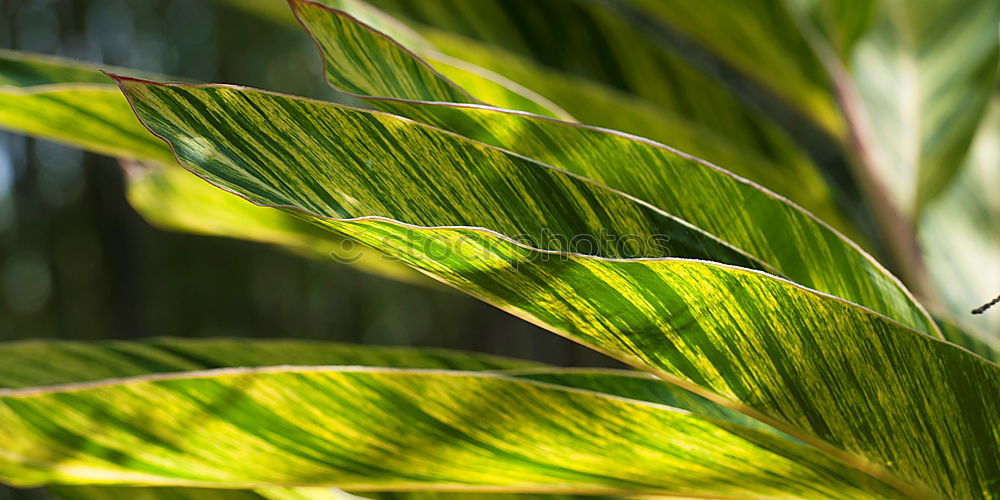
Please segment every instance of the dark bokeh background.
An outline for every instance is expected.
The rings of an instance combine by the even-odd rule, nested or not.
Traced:
[[[132,339],[153,336],[217,336],[310,338],[363,343],[451,347],[534,359],[567,365],[609,365],[607,359],[481,303],[453,292],[426,289],[367,275],[336,263],[306,260],[277,248],[241,241],[165,232],[149,226],[124,200],[122,176],[116,161],[56,144],[0,131],[0,340],[31,338]],[[0,47],[59,55],[204,81],[234,83],[316,97],[330,97],[321,76],[319,58],[304,32],[292,26],[271,22],[209,0],[0,0]]]

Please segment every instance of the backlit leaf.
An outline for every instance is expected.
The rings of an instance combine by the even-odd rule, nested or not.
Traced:
[[[517,491],[543,493],[667,493],[716,496],[780,495],[858,498],[895,495],[891,490],[811,449],[785,439],[701,417],[665,406],[486,373],[366,368],[303,368],[196,372],[83,385],[0,391],[0,414],[6,423],[0,430],[0,476],[19,485],[44,481],[252,487],[258,485],[328,485],[350,490],[420,489],[454,491]]]
[[[496,169],[515,164],[525,167],[506,171],[504,180],[519,179],[530,168],[481,145],[457,145],[464,140],[395,118],[235,88],[166,86],[125,79],[120,81],[146,124],[173,143],[184,165],[217,184],[260,203],[284,207],[396,257],[468,293],[699,393],[718,403],[749,414],[860,469],[918,496],[930,489],[948,497],[981,495],[997,488],[990,478],[1000,475],[997,439],[992,424],[1000,415],[1000,367],[856,305],[762,273],[715,263],[676,258],[610,259],[537,250],[497,233],[526,229],[511,224],[524,212],[575,235],[571,213],[590,213],[613,198],[574,198],[543,210],[523,209],[535,199],[530,185],[487,210],[505,214],[500,221],[474,211],[490,203],[497,186],[478,190],[475,197],[459,194]],[[598,223],[604,227],[641,222],[624,209]],[[281,141],[273,140],[267,124],[282,124]],[[550,184],[546,194],[554,200],[563,194],[559,184]],[[321,133],[317,127],[343,126],[334,133]],[[401,176],[420,165],[420,177]],[[485,227],[428,227],[472,223]],[[616,256],[610,245],[602,247],[605,256]],[[475,202],[456,207],[452,199]],[[336,143],[319,142],[325,137],[336,137]]]

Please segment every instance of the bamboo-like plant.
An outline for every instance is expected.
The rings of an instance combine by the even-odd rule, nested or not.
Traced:
[[[895,2],[588,0],[290,0],[291,11],[317,44],[329,83],[351,106],[229,85],[168,83],[164,77],[9,51],[0,52],[0,125],[123,159],[131,204],[150,221],[166,228],[270,242],[313,257],[339,260],[388,277],[428,284],[441,282],[634,367],[636,371],[564,368],[466,353],[287,341],[180,340],[97,343],[30,341],[0,345],[0,481],[18,486],[47,485],[66,498],[336,498],[358,496],[598,495],[733,498],[998,498],[1000,487],[1000,313],[968,314],[1000,288],[1000,97],[996,96],[1000,4],[994,0]],[[865,250],[876,249],[893,273]]]

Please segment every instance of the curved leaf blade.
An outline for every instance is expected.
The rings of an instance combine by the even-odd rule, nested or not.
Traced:
[[[63,142],[92,152],[132,159],[122,162],[126,166],[127,194],[130,204],[149,222],[164,228],[207,235],[231,237],[284,246],[292,251],[314,258],[352,264],[368,272],[393,279],[424,285],[432,284],[420,275],[372,250],[322,231],[309,224],[283,213],[262,209],[230,195],[211,188],[181,169],[172,166],[177,162],[169,148],[140,124],[118,88],[97,66],[64,59],[0,49],[0,126],[18,132]]]
[[[464,72],[455,70],[453,60],[472,61],[519,82],[553,100],[583,122],[650,137],[728,167],[807,205],[841,228],[850,227],[840,217],[828,187],[809,160],[772,124],[750,113],[725,90],[716,88],[715,82],[695,75],[687,65],[652,48],[629,26],[599,6],[574,1],[521,4],[516,9],[526,18],[543,14],[562,19],[578,19],[578,26],[597,29],[595,46],[579,54],[564,54],[572,67],[592,65],[594,54],[626,52],[636,56],[622,61],[632,79],[641,72],[646,89],[672,89],[667,99],[651,100],[575,75],[567,74],[477,40],[424,27],[419,28],[426,39],[370,5],[350,0],[326,0],[321,4],[304,0],[293,0],[297,16],[327,59],[336,62],[326,67],[327,80],[337,89],[366,97],[409,98],[404,89],[386,93],[393,89],[367,84],[363,78],[346,87],[340,84],[358,73],[381,74],[383,80],[411,79],[409,86],[419,85],[421,74],[409,76],[409,65],[394,64],[395,57],[380,59],[378,63],[346,68],[344,54],[356,51],[375,54],[386,46],[388,34],[407,45],[394,47],[395,55],[419,60],[407,47],[478,97],[477,81],[462,78]],[[463,17],[501,19],[509,6],[483,2],[474,10],[460,4],[444,8]],[[581,36],[563,39],[553,34],[540,45],[575,46]],[[383,100],[368,100],[374,106],[396,114],[407,111]],[[353,16],[386,31],[386,36],[354,20]],[[531,107],[502,105],[506,108],[535,112]],[[518,31],[530,30],[533,26],[518,26]],[[448,99],[422,99],[443,102]]]
[[[274,365],[350,365],[462,370],[467,371],[490,370],[533,369],[546,367],[539,363],[483,354],[443,349],[364,346],[316,341],[292,340],[204,339],[159,338],[138,342],[114,341],[54,341],[36,340],[0,343],[0,388],[14,389],[48,385],[67,384],[145,375],[234,367],[256,367]]]
[[[62,59],[27,53],[0,49],[0,126],[17,132],[53,139],[92,151],[109,155],[174,163],[170,150],[138,122],[121,93],[93,66]]]
[[[376,251],[352,241],[321,230],[314,225],[285,213],[256,206],[240,198],[214,188],[184,169],[155,163],[135,163],[123,162],[128,180],[126,194],[129,203],[150,223],[161,228],[198,234],[234,238],[281,246],[290,251],[310,258],[348,264],[360,270],[387,278],[424,286],[437,286],[434,282]]]
[[[0,343],[0,388],[16,389],[50,385],[69,384],[147,375],[225,368],[277,366],[328,366],[335,365],[501,372],[507,376],[618,396],[680,408],[694,413],[771,433],[776,431],[743,415],[658,379],[646,373],[612,369],[558,368],[530,361],[446,349],[366,346],[302,340],[263,340],[159,338],[140,342],[113,341],[95,342],[61,341],[24,341]]]
[[[367,499],[378,500],[572,500],[603,500],[629,497],[613,497],[589,495],[549,495],[502,493],[476,493],[416,492],[365,492],[355,495],[334,488],[322,487],[287,488],[267,488],[252,490],[227,490],[211,488],[132,487],[110,486],[50,486],[45,489],[52,493],[60,500],[363,500]]]
[[[362,111],[332,104],[225,86],[184,86],[162,85],[117,77],[143,118],[158,121],[146,124],[159,135],[185,138],[171,143],[177,154],[196,163],[215,162],[226,184],[255,183],[255,187],[244,196],[257,203],[335,212],[341,218],[387,217],[418,225],[489,227],[552,251],[586,247],[590,253],[607,257],[676,256],[712,259],[752,268],[769,267],[706,232],[633,197],[568,172],[428,126],[391,115]],[[302,170],[284,171],[279,178],[259,167],[264,164],[303,166]],[[393,186],[394,197],[383,196],[384,186]],[[448,195],[425,196],[434,191]],[[304,155],[314,149],[319,156]],[[221,138],[234,142],[223,145]]]
[[[460,491],[516,491],[546,493],[596,493],[659,492],[719,496],[772,494],[856,498],[894,493],[803,446],[749,430],[742,430],[667,407],[540,383],[481,373],[351,368],[272,369],[215,371],[136,379],[107,384],[0,391],[0,411],[6,423],[0,431],[0,475],[22,484],[43,481],[238,486],[273,485],[328,485],[355,490],[429,489]]]
[[[183,164],[219,185],[261,202],[288,207],[334,230],[360,240],[462,290],[516,314],[702,394],[716,402],[747,413],[917,496],[927,495],[927,487],[947,496],[978,495],[992,491],[1000,462],[993,424],[1000,413],[995,395],[1000,389],[1000,368],[954,346],[929,337],[861,307],[758,272],[718,264],[680,259],[605,259],[533,249],[492,231],[474,228],[421,227],[375,217],[346,218],[331,190],[346,190],[353,201],[370,196],[346,180],[318,177],[296,187],[311,191],[292,194],[287,182],[308,177],[316,164],[331,165],[308,156],[336,151],[345,144],[327,149],[293,140],[287,161],[259,160],[276,151],[253,147],[252,133],[263,133],[259,122],[243,137],[238,119],[217,130],[205,125],[197,110],[217,118],[225,116],[226,96],[240,109],[243,101],[263,105],[254,92],[225,88],[162,86],[123,79],[123,85],[145,123],[174,143]],[[356,133],[366,137],[360,151],[369,151],[388,127],[381,123],[371,130],[353,129],[339,133],[339,141]],[[402,194],[397,183],[385,182],[403,196],[440,197],[439,186]],[[329,116],[313,110],[301,116],[332,123]],[[170,103],[187,101],[212,104],[184,105],[179,116]],[[406,220],[411,224],[449,223],[432,218]],[[398,122],[391,130],[423,126]],[[376,216],[385,205],[380,202],[369,207]],[[195,118],[192,123],[176,119],[181,116]],[[282,101],[281,107],[296,109],[293,104]]]
[[[354,28],[361,28],[353,33],[355,39],[341,40],[328,63],[333,71],[327,75],[335,75],[336,85],[348,92],[365,94],[367,89],[376,88],[380,94],[397,95],[404,99],[465,103],[483,103],[479,99],[460,87],[408,50],[346,14],[335,20],[345,32]],[[449,72],[460,77],[477,91],[475,95],[494,105],[528,110],[554,116],[569,117],[567,113],[551,102],[497,75],[463,61],[452,61]],[[397,66],[404,67],[405,78],[387,77],[384,73],[367,71],[363,68],[379,67],[388,60]],[[296,17],[301,20],[308,19],[317,13],[310,5],[293,1],[289,3]],[[332,48],[326,39],[313,38],[324,51]],[[407,33],[409,38],[416,39],[419,35]],[[358,3],[359,9],[366,6]]]
[[[470,370],[501,370],[509,376],[671,406],[747,428],[770,433],[776,432],[748,418],[641,372],[600,369],[564,369],[548,367],[536,363],[481,354],[439,349],[361,346],[312,341],[274,340],[161,338],[140,342],[21,341],[0,344],[0,388],[21,388],[44,385],[76,383],[136,376],[230,367],[334,365],[375,366]],[[212,490],[189,488],[67,487],[54,488],[56,496],[71,498],[198,498],[218,492],[221,498],[265,498],[277,500],[308,499],[344,499],[350,496],[330,488],[266,488],[253,490]],[[431,498],[442,494],[426,493],[418,496]],[[504,495],[484,494],[486,498],[503,498]]]
[[[795,282],[859,303],[932,335],[939,335],[932,319],[900,282],[857,246],[812,216],[775,194],[717,168],[656,143],[615,132],[493,108],[405,100],[402,94],[360,96],[382,109],[535,159],[626,192],[690,223],[739,248]],[[364,27],[351,25],[346,14],[304,1],[297,8],[298,18],[319,42],[325,60],[340,59],[345,37],[372,50],[385,40]],[[391,58],[366,67],[369,79],[374,74],[393,75],[394,80],[409,80],[410,86],[420,86],[419,79],[409,79],[406,66],[396,65]],[[325,69],[333,86],[354,74],[335,64]],[[355,86],[369,92],[383,91],[362,81]]]

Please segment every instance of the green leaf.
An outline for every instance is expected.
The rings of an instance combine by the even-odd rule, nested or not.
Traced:
[[[552,99],[580,122],[634,134],[661,142],[718,165],[724,165],[733,172],[767,186],[789,197],[844,230],[851,230],[851,226],[842,219],[828,186],[809,158],[775,127],[765,123],[748,123],[744,130],[755,132],[755,136],[739,134],[699,122],[681,112],[602,84],[557,71],[501,49],[449,33],[423,29],[438,50],[448,53],[446,57],[473,60]],[[449,70],[441,61],[442,56],[434,52],[420,52],[422,57],[458,84],[466,87],[469,82]],[[713,95],[704,97],[705,101],[727,102]],[[698,95],[692,90],[686,90],[693,101]]]
[[[474,296],[759,419],[848,463],[920,497],[928,488],[948,497],[981,495],[998,487],[991,479],[1000,474],[997,437],[991,424],[1000,418],[1000,368],[950,344],[929,337],[856,305],[759,272],[714,263],[675,258],[619,260],[537,250],[502,235],[525,229],[511,223],[527,212],[568,235],[598,227],[644,226],[627,205],[615,204],[606,218],[575,227],[569,222],[611,202],[596,189],[584,205],[579,197],[531,210],[532,204],[545,202],[526,181],[534,168],[559,177],[559,173],[405,120],[331,105],[232,88],[164,86],[122,78],[121,82],[145,124],[172,142],[184,165],[220,186],[231,189],[259,203],[282,206],[391,255]],[[544,191],[548,200],[559,200],[567,183],[548,184]],[[505,168],[501,184],[481,183]],[[486,227],[426,227],[465,223]],[[523,190],[506,191],[517,181]],[[474,213],[483,206],[489,214]]]
[[[253,490],[231,490],[200,488],[79,486],[47,487],[59,500],[271,500],[362,500],[366,499],[381,500],[520,500],[602,500],[619,497],[584,495],[551,495],[500,493],[385,492],[364,492],[356,496],[334,488],[324,487],[302,488],[268,488]]]
[[[741,104],[726,86],[720,84],[718,75],[689,59],[684,47],[664,43],[658,35],[643,28],[651,19],[650,13],[639,11],[646,19],[639,19],[618,7],[625,2],[598,2],[575,0],[553,0],[542,2],[527,0],[485,0],[472,5],[460,0],[444,0],[430,4],[416,0],[366,0],[371,4],[399,18],[495,46],[555,69],[619,89],[690,117],[710,128],[743,135],[748,133],[742,120],[759,118],[753,110]],[[741,21],[751,26],[771,17],[758,14],[771,11],[773,7],[756,11],[736,7],[731,25]],[[678,4],[674,9],[700,13],[702,18],[719,15],[719,7],[707,12],[681,2],[672,2]],[[786,46],[779,46],[773,53],[791,59],[798,55]],[[775,80],[798,80],[794,75],[777,74],[768,76]],[[828,101],[826,111],[835,120],[835,107]],[[342,7],[342,1],[324,0],[325,4]],[[805,86],[798,86],[792,95],[801,94]],[[753,29],[742,29],[738,33],[750,35]],[[717,28],[709,26],[709,32],[715,34]]]
[[[259,207],[240,198],[214,188],[184,169],[155,163],[123,162],[127,176],[127,197],[130,204],[150,223],[164,229],[242,239],[281,246],[290,251],[315,259],[348,264],[369,273],[404,282],[433,287],[438,284],[379,252],[342,237],[334,235],[298,218],[282,212]]]
[[[235,87],[162,87],[135,80],[121,80],[144,118],[161,114],[157,123],[146,123],[158,134],[173,136],[180,131],[161,129],[186,124],[204,129],[172,144],[180,156],[200,162],[218,162],[228,182],[242,182],[251,178],[244,169],[258,163],[251,157],[234,164],[228,153],[275,154],[268,162],[285,165],[312,163],[315,170],[297,173],[285,179],[272,178],[275,184],[258,183],[253,192],[242,195],[252,201],[305,209],[327,207],[343,218],[402,217],[417,225],[485,226],[555,251],[588,245],[594,254],[611,257],[635,257],[671,255],[713,259],[749,267],[768,267],[711,235],[648,204],[600,184],[538,162],[394,116],[360,111],[327,103],[242,90]],[[229,138],[240,142],[250,137],[243,126],[253,124],[256,146],[242,148],[236,143],[220,147],[212,135],[229,132]],[[420,188],[448,192],[448,196],[426,197]],[[383,130],[382,136],[373,142],[366,131]],[[322,156],[310,159],[301,155],[313,148]],[[394,186],[392,198],[384,196],[385,186]],[[231,115],[239,106],[246,120]],[[211,117],[204,112],[212,108],[221,114]],[[422,169],[427,164],[441,165],[433,170]]]
[[[60,485],[46,487],[47,491],[51,492],[56,499],[63,500],[269,500],[267,496],[262,495],[252,490],[219,489],[215,488],[165,487],[94,486],[90,485],[68,486]],[[329,496],[325,499],[321,496],[317,496],[315,500],[336,500],[337,497]]]
[[[408,489],[574,493],[658,492],[713,496],[786,495],[856,498],[895,494],[870,479],[794,442],[697,416],[669,407],[485,373],[328,367],[214,371],[132,379],[108,383],[0,391],[0,412],[6,424],[0,430],[0,474],[17,485],[47,481],[251,487],[257,485],[329,485],[351,490]]]
[[[378,36],[373,37],[364,31],[370,29],[350,18],[342,17],[331,21],[343,24],[345,31],[349,26],[360,28],[356,35],[362,39],[358,44],[346,39],[335,53],[336,57],[327,58],[327,64],[337,69],[333,72],[339,76],[336,85],[346,91],[365,95],[370,88],[378,89],[377,95],[397,95],[404,99],[468,103],[481,103],[481,101],[437,72],[432,67],[389,39]],[[459,66],[453,68],[461,73],[465,82],[472,85],[478,91],[476,95],[492,105],[511,108],[519,108],[548,115],[568,117],[566,113],[548,101],[519,87],[497,75],[484,73],[483,69],[462,62]],[[387,60],[405,68],[406,78],[386,77],[385,73],[374,73],[363,69],[381,65]],[[307,7],[303,12],[303,3],[289,2],[297,18],[308,18],[313,10]],[[327,41],[322,38],[314,39],[320,48],[328,48]]]
[[[710,60],[754,82],[837,139],[871,169],[881,189],[907,214],[913,214],[945,188],[960,164],[996,80],[1000,5],[988,0],[976,0],[959,4],[943,0],[904,2],[892,0],[840,1],[722,1],[707,10],[694,1],[632,0],[609,2],[552,1],[548,2],[480,2],[474,8],[458,0],[433,3],[405,0],[370,0],[375,5],[396,15],[510,50],[553,67],[566,67],[599,81],[609,82],[644,98],[684,85],[669,80],[657,81],[657,65],[644,65],[648,54],[687,54],[692,61]],[[599,26],[562,32],[547,20],[557,18],[583,21],[562,23],[568,26]],[[724,124],[713,124],[711,130],[728,130]],[[603,38],[630,43],[602,43]]]
[[[467,66],[468,60],[509,78],[552,100],[580,121],[653,138],[720,165],[766,185],[810,208],[841,229],[851,230],[838,213],[830,191],[810,161],[774,125],[744,108],[731,94],[678,58],[664,53],[612,13],[598,7],[566,1],[525,4],[510,22],[545,14],[561,19],[580,17],[577,26],[601,28],[586,37],[601,47],[592,47],[578,36],[537,41],[540,46],[572,46],[573,54],[559,54],[573,67],[586,66],[595,53],[613,53],[634,77],[642,73],[643,87],[654,94],[633,95],[611,86],[536,63],[530,59],[474,39],[425,27],[418,27],[425,39],[394,19],[364,3],[352,0],[327,0],[323,3],[344,10],[404,43],[439,71],[478,96],[476,82],[462,77],[466,73],[455,69],[455,59]],[[394,82],[407,75],[409,66],[417,63],[395,64],[396,59],[413,58],[408,50],[388,44],[395,57],[380,59],[378,64],[355,65],[362,59],[346,55],[385,49],[388,42],[343,14],[312,2],[296,0],[297,17],[310,32],[330,62],[326,73],[334,87],[363,95],[413,99],[417,95],[381,82]],[[492,27],[502,18],[507,5],[481,1],[473,10],[460,3],[441,8],[450,15],[467,16],[472,26],[487,17]],[[412,74],[406,87],[418,85],[424,75]],[[420,100],[450,101],[446,98],[435,98],[428,90]],[[399,113],[382,101],[370,101],[374,106]],[[366,84],[378,73],[380,85]],[[535,112],[527,107],[501,106]],[[409,6],[420,11],[424,3]],[[519,25],[518,32],[533,28]]]
[[[610,496],[604,495],[600,496],[588,495],[541,495],[507,494],[499,493],[483,494],[424,492],[362,492],[361,496],[375,500],[447,500],[451,499],[460,500],[585,500],[604,500],[630,498],[640,498],[646,496]]]
[[[18,132],[63,142],[96,153],[134,159],[124,162],[128,176],[127,194],[130,204],[149,222],[164,228],[207,235],[232,237],[283,246],[295,252],[314,258],[352,264],[365,271],[393,279],[424,285],[432,285],[429,280],[372,250],[330,234],[287,214],[261,208],[213,188],[176,166],[176,162],[169,148],[140,124],[119,89],[97,66],[64,59],[0,49],[0,126]],[[129,70],[121,70],[133,74],[143,74]]]
[[[108,341],[44,341],[36,340],[0,343],[0,388],[24,388],[36,386],[75,383],[142,375],[232,367],[254,367],[274,365],[350,365],[467,370],[494,370],[539,368],[543,364],[494,356],[441,349],[363,346],[304,340],[193,339],[158,338],[140,342]]]
[[[995,342],[992,336],[984,336],[981,332],[969,329],[968,331],[952,320],[940,319],[939,325],[946,340],[954,344],[961,346],[978,355],[994,363],[1000,364],[1000,351],[992,346]]]
[[[19,341],[0,344],[0,388],[17,388],[76,383],[137,376],[231,367],[348,365],[481,371],[501,371],[509,376],[609,394],[681,408],[706,416],[769,432],[773,430],[745,416],[687,391],[665,383],[647,373],[608,369],[556,368],[535,362],[443,349],[361,346],[326,342],[293,340],[198,339],[161,338],[138,342]]]
[[[139,342],[24,341],[0,344],[0,387],[17,388],[96,381],[100,380],[228,367],[256,367],[270,365],[350,365],[467,370],[501,370],[508,376],[571,388],[597,392],[679,408],[699,415],[784,438],[782,434],[747,417],[644,373],[604,369],[566,369],[549,367],[536,363],[493,356],[438,349],[358,346],[315,341],[163,338]],[[177,496],[192,493],[184,490],[165,489],[154,491],[142,491],[135,494]],[[297,490],[292,492],[277,490],[245,494],[285,499],[279,493],[298,494]]]
[[[162,161],[174,163],[169,148],[141,126],[120,92],[96,68],[71,61],[38,55],[0,49],[0,126],[17,132],[45,137],[106,155]]]
[[[559,369],[525,361],[440,349],[358,346],[311,341],[274,340],[161,338],[139,342],[22,341],[0,344],[0,387],[14,388],[84,382],[106,379],[226,367],[266,366],[270,364],[299,366],[347,364],[353,365],[470,370],[502,370],[510,376],[672,406],[765,432],[775,432],[746,417],[640,372],[599,369]],[[211,490],[200,488],[138,488],[134,487],[62,486],[53,489],[58,498],[130,498],[168,499],[201,498],[214,494],[221,499],[319,500],[352,498],[346,493],[330,488],[260,488],[256,490]],[[487,498],[503,499],[507,495],[483,494]],[[427,493],[418,497],[451,496]],[[388,494],[376,497],[412,496]]]
[[[740,249],[793,281],[864,305],[922,331],[935,334],[935,326],[919,304],[886,270],[844,237],[780,197],[717,168],[656,143],[621,134],[505,110],[414,101],[400,101],[395,93],[383,98],[366,98],[369,102],[395,114],[409,117],[580,175],[633,195],[714,235]],[[297,7],[298,17],[320,42],[327,60],[345,57],[338,49],[363,44],[371,51],[385,41],[364,28],[347,23],[342,14],[308,2]],[[369,78],[374,78],[372,67],[386,68],[381,72],[394,75],[394,81],[403,81],[408,67],[394,64],[392,59],[363,67]],[[359,67],[343,74],[341,65],[327,65],[327,75],[334,84],[363,69]],[[357,86],[372,93],[381,90],[361,82]],[[420,79],[407,79],[408,85],[419,86]]]

